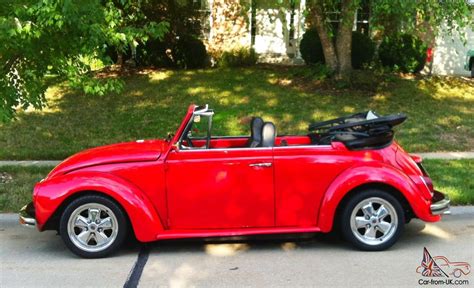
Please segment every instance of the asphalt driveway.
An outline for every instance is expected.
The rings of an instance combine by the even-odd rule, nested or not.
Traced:
[[[463,261],[474,265],[474,207],[464,208],[453,208],[453,214],[445,217],[441,223],[428,224],[415,220],[408,224],[400,241],[388,251],[367,253],[354,250],[347,245],[333,238],[320,236],[299,238],[289,237],[248,239],[244,240],[188,240],[159,242],[148,245],[129,244],[117,255],[104,259],[87,260],[78,258],[69,252],[54,231],[39,233],[33,229],[24,228],[18,225],[16,214],[0,214],[0,287],[132,287],[137,285],[141,287],[249,287],[275,286],[286,287],[304,286],[367,287],[383,286],[418,287],[420,280],[431,280],[415,273],[423,258],[423,247],[427,248],[432,256],[445,256],[451,261]],[[474,285],[473,272],[456,280],[467,280]],[[455,287],[465,287],[469,285],[458,285]]]

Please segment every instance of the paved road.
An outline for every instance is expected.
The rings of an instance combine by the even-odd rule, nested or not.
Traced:
[[[328,287],[373,287],[377,286],[416,287],[421,276],[415,272],[422,259],[423,247],[427,247],[432,256],[443,255],[452,261],[466,261],[474,266],[474,207],[456,209],[440,223],[428,224],[415,220],[408,224],[401,240],[389,251],[370,253],[356,251],[331,237],[319,237],[294,240],[290,238],[283,239],[265,238],[242,241],[229,241],[214,242],[198,240],[160,242],[148,245],[149,255],[143,249],[139,262],[145,265],[139,281],[139,287],[191,287],[239,287],[246,286],[261,287],[266,286],[279,287],[311,286]],[[53,232],[40,233],[17,225],[16,216],[11,214],[0,214],[0,287],[123,287],[130,275],[137,260],[137,255],[142,246],[132,245],[123,249],[118,255],[107,259],[89,260],[79,259],[66,250],[59,237]],[[474,272],[464,278],[474,284]]]

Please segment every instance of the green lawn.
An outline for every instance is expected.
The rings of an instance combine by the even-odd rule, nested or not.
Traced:
[[[424,160],[423,162],[425,167],[433,181],[436,190],[447,193],[454,204],[465,205],[467,204],[474,205],[474,180],[473,176],[474,164],[474,159],[470,159],[468,160],[453,160],[449,161],[441,160]]]
[[[425,166],[433,179],[436,189],[448,193],[454,205],[474,204],[474,181],[472,177],[472,171],[474,168],[474,160],[452,160],[448,161],[440,160],[425,160]],[[13,212],[17,211],[25,204],[31,201],[31,195],[34,184],[47,175],[53,167],[28,167],[0,166],[0,212]],[[1,175],[9,175],[7,183],[3,183],[6,176]]]
[[[29,167],[13,166],[0,166],[0,212],[17,212],[24,205],[31,201],[32,194],[34,185],[47,175],[53,167],[37,167],[33,166]]]
[[[208,103],[215,109],[214,134],[226,135],[249,134],[246,120],[251,115],[260,115],[275,122],[279,133],[305,133],[308,123],[370,109],[382,114],[400,112],[408,113],[409,119],[398,128],[397,138],[406,149],[412,152],[435,151],[457,151],[474,150],[474,82],[460,79],[442,78],[410,79],[392,75],[385,77],[366,75],[352,84],[352,90],[329,81],[310,80],[306,68],[279,68],[264,66],[258,66],[253,68],[229,69],[214,69],[187,71],[157,71],[137,74],[125,77],[126,85],[125,91],[118,95],[90,96],[70,90],[62,86],[56,86],[48,90],[49,107],[42,111],[20,111],[17,120],[7,124],[0,124],[0,159],[62,159],[83,149],[114,142],[163,137],[177,128],[189,104],[194,103],[200,104]]]

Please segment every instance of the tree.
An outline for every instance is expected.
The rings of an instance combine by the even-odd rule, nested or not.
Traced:
[[[402,31],[408,33],[430,32],[434,37],[444,24],[449,33],[456,31],[460,32],[463,28],[472,23],[472,12],[466,0],[452,0],[448,1],[434,0],[364,0],[369,2],[371,14],[370,19],[371,27],[387,34]],[[347,77],[352,69],[351,64],[351,45],[352,29],[357,10],[362,0],[309,0],[308,4],[310,21],[315,27],[321,40],[326,63],[336,74],[338,78]]]
[[[100,59],[106,63],[111,63],[105,53],[108,46],[121,50],[146,42],[150,38],[162,38],[169,26],[166,22],[149,22],[141,11],[141,6],[144,1],[128,0],[12,0],[3,0],[0,6],[0,72],[0,122],[12,119],[15,115],[17,107],[28,108],[26,107],[42,108],[45,104],[45,94],[51,75],[61,80],[67,80],[71,86],[82,88],[86,93],[102,95],[110,91],[119,91],[124,84],[118,79],[96,79],[91,73],[91,59]]]

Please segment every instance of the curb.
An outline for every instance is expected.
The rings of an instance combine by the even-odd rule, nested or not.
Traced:
[[[440,159],[449,160],[470,159],[474,159],[474,154],[473,150],[468,152],[442,152],[422,153],[413,153],[419,155],[423,158],[426,159]]]

